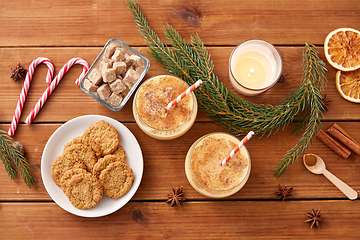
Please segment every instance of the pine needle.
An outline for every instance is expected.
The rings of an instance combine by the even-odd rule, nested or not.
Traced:
[[[170,73],[183,79],[190,85],[200,79],[206,84],[202,84],[195,93],[198,100],[199,107],[216,122],[234,134],[239,135],[247,134],[251,130],[260,136],[268,136],[282,130],[293,120],[295,116],[303,112],[307,112],[311,114],[304,114],[303,124],[297,124],[298,132],[305,129],[304,133],[297,144],[279,161],[274,171],[274,176],[280,177],[308,146],[316,135],[321,124],[322,112],[322,96],[320,92],[327,81],[324,74],[326,70],[324,62],[318,56],[314,45],[306,43],[303,52],[303,67],[304,71],[300,87],[294,90],[283,100],[278,105],[262,104],[256,104],[245,100],[232,93],[218,78],[213,71],[214,67],[206,48],[198,35],[192,35],[190,44],[171,26],[167,25],[163,30],[166,37],[173,48],[171,49],[163,44],[157,34],[152,30],[137,4],[132,0],[128,0],[127,4],[142,35],[149,45],[149,54],[157,61]]]
[[[16,168],[18,168],[21,176],[26,184],[30,189],[35,183],[29,165],[24,156],[13,144],[11,137],[6,134],[6,132],[0,129],[0,157],[5,167],[5,169],[11,179],[16,179]]]

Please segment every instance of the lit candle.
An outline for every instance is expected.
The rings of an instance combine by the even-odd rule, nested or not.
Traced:
[[[242,43],[235,48],[230,56],[229,65],[229,74],[230,80],[234,88],[241,94],[249,96],[258,94],[264,92],[276,83],[281,76],[282,68],[282,60],[280,54],[272,44],[262,40],[249,40]]]

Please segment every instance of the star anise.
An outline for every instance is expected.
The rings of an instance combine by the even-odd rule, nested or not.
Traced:
[[[287,195],[288,196],[293,196],[290,194],[293,189],[293,187],[288,188],[285,186],[286,187],[282,187],[279,183],[278,186],[279,191],[273,193],[279,195],[279,198],[277,199],[281,199],[282,197],[283,201],[284,201]]]
[[[172,208],[175,204],[176,203],[180,208],[181,206],[180,200],[181,201],[185,201],[185,198],[183,198],[183,186],[182,186],[179,188],[176,187],[176,189],[172,188],[172,192],[169,194],[167,194],[168,200],[165,202],[170,203]]]
[[[314,224],[315,225],[319,228],[320,228],[320,222],[324,221],[322,220],[324,219],[320,218],[320,210],[319,208],[316,212],[312,209],[311,208],[311,213],[307,213],[307,216],[310,218],[305,221],[306,222],[311,222],[311,227],[309,228],[313,228]]]
[[[327,110],[328,112],[328,106],[327,105],[333,101],[325,98],[327,98],[327,94],[324,94],[322,98],[322,104],[326,112]]]
[[[27,70],[22,67],[20,63],[19,63],[13,68],[11,68],[11,72],[12,72],[11,78],[16,82],[19,80],[21,80],[25,79],[27,72]]]

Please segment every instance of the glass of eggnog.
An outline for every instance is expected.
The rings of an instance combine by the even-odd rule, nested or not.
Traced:
[[[222,198],[227,197],[239,191],[246,183],[250,175],[251,163],[249,154],[245,146],[242,146],[238,152],[224,165],[220,167],[220,163],[240,142],[240,140],[232,135],[226,133],[215,132],[206,135],[198,139],[189,149],[185,161],[185,170],[188,181],[196,191],[205,196],[213,198]]]
[[[230,56],[229,61],[229,75],[230,81],[235,89],[237,91],[241,94],[248,96],[256,95],[265,91],[274,85],[278,81],[281,76],[282,70],[282,62],[281,55],[273,45],[265,41],[261,40],[253,39],[244,42],[235,47]]]
[[[177,77],[169,75],[159,75],[146,80],[139,88],[135,95],[133,103],[133,114],[136,122],[142,131],[154,138],[162,140],[168,140],[178,138],[187,132],[192,126],[196,119],[198,108],[197,101],[194,93],[192,92],[185,97],[171,108],[167,109],[166,107],[171,101],[175,99],[189,87],[187,83],[181,79]]]

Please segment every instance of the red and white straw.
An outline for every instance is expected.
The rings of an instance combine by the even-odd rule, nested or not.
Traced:
[[[239,150],[254,134],[254,133],[255,132],[251,131],[240,141],[239,145],[234,148],[227,157],[224,158],[219,164],[221,167],[225,165]]]
[[[202,84],[202,80],[198,80],[198,81],[194,83],[194,84],[181,94],[175,99],[169,103],[166,107],[166,109],[170,109],[174,106],[181,100],[185,97],[191,92],[201,85]]]
[[[80,58],[72,58],[65,64],[53,80],[49,86],[44,92],[41,97],[38,101],[33,109],[27,117],[25,121],[26,124],[30,124],[36,116],[48,98],[54,90],[55,88],[66,73],[74,64],[79,64],[83,66],[83,71],[80,75],[76,80],[75,82],[78,86],[80,83],[80,81],[88,70],[90,68],[89,67],[88,63],[84,60]]]
[[[32,61],[32,62],[29,67],[24,83],[15,111],[8,133],[9,136],[13,136],[16,130],[22,111],[25,100],[29,90],[30,85],[35,69],[36,68],[38,64],[43,63],[47,65],[48,69],[47,75],[46,78],[46,83],[50,84],[53,78],[54,71],[54,67],[51,61],[47,58],[43,57],[39,57]]]

